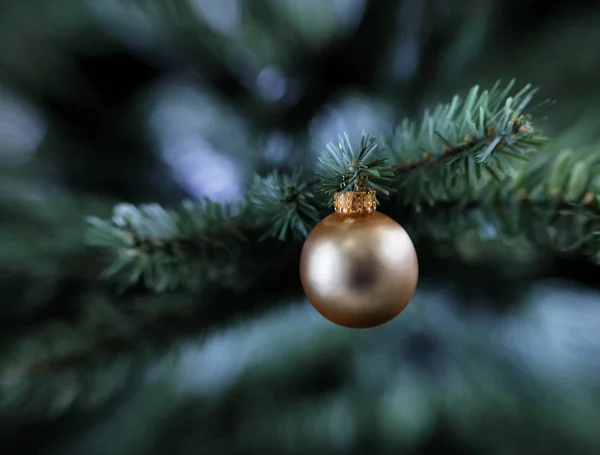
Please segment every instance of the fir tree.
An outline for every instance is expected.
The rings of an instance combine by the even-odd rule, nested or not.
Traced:
[[[0,29],[5,35],[0,55],[0,261],[1,278],[0,453],[80,454],[407,453],[598,453],[598,296],[600,249],[600,160],[598,156],[597,74],[600,66],[593,44],[599,37],[598,16],[580,2],[541,8],[536,1],[322,1],[182,2],[110,1],[93,3],[68,1],[0,5]],[[380,211],[402,224],[416,245],[421,270],[418,290],[408,308],[391,323],[364,332],[328,324],[307,302],[297,274],[301,248],[312,228],[332,211],[333,195],[359,189],[376,191]]]

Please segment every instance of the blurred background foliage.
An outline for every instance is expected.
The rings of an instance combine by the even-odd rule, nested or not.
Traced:
[[[600,9],[596,1],[544,2],[540,0],[162,0],[26,0],[4,0],[0,6],[0,286],[0,447],[3,453],[76,454],[117,454],[372,453],[596,454],[600,452],[600,277],[598,266],[577,256],[546,252],[521,239],[506,244],[493,229],[483,236],[453,229],[445,242],[418,237],[422,282],[412,304],[396,321],[370,331],[351,331],[327,324],[301,297],[297,277],[276,274],[298,260],[298,247],[270,242],[243,251],[239,260],[273,274],[270,282],[258,282],[252,274],[223,283],[225,290],[151,295],[137,288],[116,297],[114,285],[98,279],[101,259],[83,246],[83,219],[90,214],[106,217],[116,202],[179,204],[183,198],[239,201],[256,177],[274,169],[286,173],[298,165],[313,165],[324,144],[346,130],[355,142],[363,130],[387,134],[404,116],[419,118],[424,110],[472,87],[514,78],[541,87],[539,98],[557,101],[534,111],[536,123],[552,140],[538,158],[543,163],[568,149],[592,155],[600,150],[600,54]]]

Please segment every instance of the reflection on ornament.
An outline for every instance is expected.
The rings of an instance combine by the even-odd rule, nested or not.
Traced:
[[[300,275],[303,287],[310,302],[325,318],[339,325],[352,328],[365,328],[377,326],[394,318],[406,307],[413,295],[418,281],[418,261],[412,241],[404,229],[392,219],[376,211],[376,202],[373,193],[365,191],[355,192],[348,191],[336,197],[336,212],[323,219],[307,237],[301,254]]]

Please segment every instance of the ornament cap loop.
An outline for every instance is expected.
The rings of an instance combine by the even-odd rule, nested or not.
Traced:
[[[347,214],[365,214],[375,212],[377,207],[376,192],[372,190],[356,191],[346,191],[342,193],[337,193],[334,198],[334,207],[336,212]]]

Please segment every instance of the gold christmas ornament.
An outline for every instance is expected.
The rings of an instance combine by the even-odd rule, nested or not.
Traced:
[[[302,250],[300,268],[301,283],[309,300],[319,313],[332,322],[348,328],[367,328],[380,325],[394,318],[407,306],[415,291],[418,279],[418,264],[416,252],[412,242],[405,230],[394,220],[376,211],[377,204],[374,191],[347,191],[335,196],[335,212],[320,222],[308,236]]]

